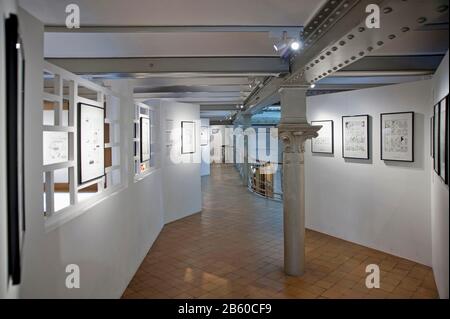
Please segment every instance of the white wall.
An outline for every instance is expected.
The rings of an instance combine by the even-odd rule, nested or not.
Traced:
[[[163,131],[167,131],[166,122],[168,119],[173,121],[173,128],[172,132],[173,140],[172,157],[162,159],[163,174],[163,188],[165,215],[164,222],[168,223],[201,211],[202,207],[200,167],[201,163],[200,140],[200,105],[181,103],[173,101],[167,101],[163,100],[161,103],[161,124]],[[196,125],[196,146],[194,154],[185,154],[181,155],[181,121],[195,121]]]
[[[443,298],[449,298],[449,188],[434,171],[433,169],[430,169],[431,173],[431,218],[432,240],[432,261],[433,269],[440,297]],[[433,79],[433,103],[430,104],[430,108],[442,99],[449,94],[449,53],[447,52]]]
[[[26,134],[25,138],[26,154],[26,207],[27,229],[25,241],[23,279],[21,298],[119,298],[126,287],[163,226],[164,222],[162,192],[162,170],[157,170],[138,183],[133,182],[131,145],[133,101],[131,88],[125,83],[117,87],[121,94],[122,115],[122,141],[121,151],[129,154],[128,169],[129,173],[125,178],[128,183],[128,187],[97,204],[76,218],[51,231],[46,230],[42,204],[42,118],[42,108],[40,103],[42,99],[43,39],[43,27],[41,23],[26,13],[21,11],[21,22],[24,29],[24,43],[26,58],[26,113],[25,120]],[[66,275],[65,267],[72,263],[79,265],[81,273],[81,289],[66,289],[65,284]]]
[[[308,121],[319,120],[334,120],[335,152],[334,156],[311,154],[309,141],[306,146],[305,164],[306,168],[306,227],[431,266],[430,193],[429,119],[431,115],[431,80],[419,82],[310,97],[307,101]],[[386,162],[380,160],[380,112],[415,111],[415,163]],[[370,160],[343,160],[341,149],[341,116],[367,114],[371,116]]]
[[[201,156],[202,160],[201,165],[201,176],[209,176],[210,174],[210,166],[211,162],[210,149],[210,136],[208,133],[208,144],[206,145],[201,146],[201,152],[202,152]],[[201,119],[201,126],[204,127],[208,127],[209,129],[209,123],[210,123],[209,119],[205,118]]]

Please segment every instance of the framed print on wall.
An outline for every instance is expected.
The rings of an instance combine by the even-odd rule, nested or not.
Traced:
[[[321,125],[322,127],[318,132],[318,137],[312,139],[311,144],[311,149],[312,153],[334,154],[334,122],[331,120],[325,120],[321,121],[311,121],[311,125],[315,126],[316,125]]]
[[[69,140],[67,132],[56,132],[44,131],[43,134],[43,165],[47,165],[59,163],[63,163],[69,161]]]
[[[181,124],[181,128],[182,134],[181,138],[182,140],[181,153],[184,154],[190,154],[195,153],[196,134],[195,129],[195,123],[192,121],[182,121]]]
[[[356,159],[369,159],[369,115],[358,115],[354,116],[342,116],[342,148],[343,158]]]
[[[105,116],[103,108],[82,103],[78,103],[78,150],[79,184],[83,184],[90,181],[97,179],[105,175],[104,160],[104,118]]]
[[[206,146],[208,145],[209,135],[209,128],[210,127],[204,126],[201,127],[200,136],[201,146]]]
[[[447,113],[448,103],[448,99],[444,98],[439,104],[439,167],[440,167],[439,171],[439,175],[447,185],[448,181],[448,163],[447,159],[448,155],[448,120]]]
[[[380,116],[380,120],[381,160],[395,161],[414,162],[414,112],[398,112],[396,113],[382,113]]]
[[[142,163],[146,162],[150,160],[151,136],[151,132],[150,121],[149,117],[145,116],[141,116],[140,119],[140,162]]]
[[[6,125],[5,129],[6,137],[6,168],[7,172],[6,181],[7,231],[7,244],[8,280],[10,279],[12,285],[18,285],[21,281],[21,273],[23,238],[25,231],[25,204],[24,187],[25,183],[24,160],[24,109],[25,67],[24,53],[23,44],[20,35],[18,15],[11,14],[4,21],[5,42],[1,49],[5,51],[5,89]]]
[[[434,168],[435,172],[439,175],[440,174],[439,165],[439,113],[439,108],[440,104],[439,103],[434,106],[434,114],[433,119],[434,117],[433,136],[433,150]]]

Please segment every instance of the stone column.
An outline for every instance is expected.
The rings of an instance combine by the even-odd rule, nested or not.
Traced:
[[[312,126],[307,123],[306,116],[306,93],[307,87],[284,87],[279,90],[281,101],[281,118],[279,126],[279,136],[283,143],[283,207],[284,229],[284,269],[286,274],[294,276],[300,276],[304,273],[305,265],[305,186],[304,163],[304,145],[305,141],[317,136],[317,132],[322,126]]]

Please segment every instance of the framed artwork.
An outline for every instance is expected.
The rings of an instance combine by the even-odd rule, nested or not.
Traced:
[[[23,46],[19,33],[19,21],[17,15],[11,14],[5,21],[5,41],[4,45],[5,59],[5,74],[6,86],[5,90],[6,100],[6,164],[7,174],[6,178],[7,188],[6,198],[7,202],[7,245],[8,277],[13,285],[18,285],[21,281],[21,257],[25,228],[24,175],[24,108],[25,66]]]
[[[59,163],[63,163],[69,161],[69,156],[68,151],[69,147],[68,142],[68,132],[43,132],[43,164],[47,165]]]
[[[430,157],[432,158],[434,157],[433,140],[434,121],[434,117],[433,115],[430,119]]]
[[[83,184],[101,177],[105,175],[104,160],[104,118],[105,116],[103,108],[82,103],[78,103],[78,150],[79,184]]]
[[[357,115],[353,116],[342,116],[342,150],[343,158],[356,159],[369,159],[369,115]]]
[[[150,160],[151,136],[151,132],[150,121],[149,117],[145,116],[141,116],[140,119],[140,162],[142,163],[146,162]]]
[[[433,154],[434,164],[433,164],[435,172],[439,175],[440,174],[439,157],[439,108],[440,104],[439,103],[434,106],[434,114],[433,119],[434,117],[433,136]]]
[[[195,123],[192,121],[182,121],[181,124],[182,137],[181,135],[182,142],[181,153],[184,154],[190,154],[195,153],[196,134],[195,129]]]
[[[202,126],[201,129],[200,134],[201,146],[205,146],[208,145],[209,135],[209,127],[205,126]]]
[[[439,171],[439,175],[447,185],[448,181],[448,138],[448,118],[447,114],[448,104],[448,100],[449,99],[445,98],[439,102],[439,167],[440,167]]]
[[[395,161],[412,162],[414,161],[414,112],[398,112],[396,113],[382,113],[380,116],[380,134],[381,160]]]
[[[324,120],[322,121],[312,121],[310,125],[320,125],[323,127],[318,131],[319,136],[317,138],[313,138],[311,142],[311,149],[312,153],[334,154],[334,122],[331,120]]]

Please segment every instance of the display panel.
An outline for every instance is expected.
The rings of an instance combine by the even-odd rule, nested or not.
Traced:
[[[381,114],[380,126],[381,142],[381,160],[397,161],[414,162],[414,112],[399,112],[397,113],[385,113]]]
[[[342,116],[342,150],[344,158],[363,159],[369,159],[369,115],[358,115],[356,116]]]
[[[43,164],[47,165],[66,162],[69,161],[69,156],[68,151],[69,147],[68,142],[68,133],[64,132],[43,132]]]
[[[321,125],[322,127],[318,132],[318,137],[312,139],[311,144],[311,149],[312,153],[317,153],[334,154],[334,124],[332,120],[325,120],[323,121],[311,121],[311,125],[315,126],[316,125]]]
[[[140,116],[140,162],[142,163],[146,162],[150,160],[151,134],[150,119],[147,117],[142,116],[141,118]]]
[[[181,139],[182,137],[182,146],[181,153],[184,154],[190,154],[195,153],[196,134],[195,129],[195,123],[191,121],[182,121],[181,124],[182,134]]]
[[[200,134],[201,146],[205,146],[208,145],[209,135],[209,127],[205,126],[202,126],[201,129]]]
[[[79,185],[101,177],[105,174],[104,163],[104,109],[102,108],[90,105],[79,103],[78,106],[78,135],[79,179]]]

